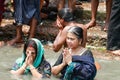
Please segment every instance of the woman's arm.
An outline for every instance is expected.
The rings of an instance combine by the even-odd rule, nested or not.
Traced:
[[[25,63],[23,66],[22,66],[17,70],[12,70],[10,71],[11,73],[16,75],[20,75],[24,74],[24,72],[27,66]]]
[[[56,66],[53,66],[52,69],[52,74],[55,75],[59,74],[66,64],[62,63]]]
[[[68,53],[69,51],[66,47],[63,51],[62,55],[60,55],[62,58],[62,63],[58,65],[53,67],[52,69],[52,73],[55,75],[58,75],[56,74],[60,73],[61,69],[62,71],[63,69],[66,65],[71,63],[72,62],[72,58],[70,54]],[[60,58],[60,57],[59,56],[59,58]]]
[[[41,77],[42,79],[42,73],[41,75],[33,65],[29,65],[30,69],[31,72],[33,76],[40,79]]]

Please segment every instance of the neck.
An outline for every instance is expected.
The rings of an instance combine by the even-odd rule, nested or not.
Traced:
[[[72,21],[68,22],[64,22],[64,26],[68,26],[72,24],[74,24],[74,22]]]
[[[82,52],[83,47],[80,46],[75,49],[72,49],[71,52],[74,56],[74,54],[79,54],[80,52],[81,50]]]

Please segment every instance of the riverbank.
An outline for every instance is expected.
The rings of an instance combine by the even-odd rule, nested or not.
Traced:
[[[87,32],[88,38],[87,45],[86,47],[92,50],[93,53],[96,58],[111,60],[113,59],[116,60],[120,60],[119,56],[112,55],[112,54],[107,52],[106,49],[107,33],[108,32],[104,32],[102,29],[104,24],[104,15],[103,15],[105,12],[105,3],[100,3],[98,10],[100,14],[98,14],[98,18],[96,19],[98,19],[97,24],[96,26],[89,29],[88,30],[88,34]],[[48,24],[52,22],[47,23],[46,21],[45,21],[42,27],[38,27],[38,32],[42,33],[42,35],[43,36],[39,35],[36,37],[42,36],[40,37],[44,36],[43,37],[42,41],[43,40],[47,37],[48,39],[44,40],[46,41],[42,43],[46,43],[45,48],[51,49],[52,47],[51,48],[52,43],[52,39],[53,41],[55,36],[57,36],[54,34],[58,32],[57,31],[55,27],[47,27],[52,24]],[[15,36],[15,27],[10,25],[6,26],[6,24],[11,24],[15,21],[12,19],[3,19],[2,22],[2,26],[0,27],[5,27],[5,26],[9,28],[6,28],[2,31],[5,33],[0,33],[1,34],[3,34],[3,37],[1,35],[0,40],[1,40],[0,43],[0,47],[5,46],[7,46],[6,41],[7,43],[6,37],[8,39],[10,36],[10,39],[14,37],[12,36]],[[83,18],[88,14],[89,15],[85,17],[89,19],[87,21],[85,20],[84,22],[84,18],[82,21],[83,23],[87,23],[90,19],[90,3],[82,3],[81,7],[85,8],[84,9],[84,10],[88,10],[89,11],[88,13],[86,12],[84,16],[83,14]],[[18,45],[20,44],[14,46],[18,47],[22,47],[23,44]],[[101,13],[103,17],[101,19],[100,17]],[[5,39],[2,40],[1,38],[5,38]],[[9,32],[9,34],[5,34],[7,33]],[[80,21],[81,22],[79,19],[78,22]],[[53,36],[52,38],[50,37]],[[12,32],[13,30],[13,34]],[[47,36],[46,35],[47,32]],[[48,38],[49,36],[50,38]]]

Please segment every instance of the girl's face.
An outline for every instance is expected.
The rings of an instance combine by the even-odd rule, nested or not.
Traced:
[[[80,45],[81,41],[82,40],[80,40],[76,37],[77,36],[72,33],[68,32],[67,35],[66,41],[68,48],[75,49]]]
[[[32,47],[27,47],[26,51],[26,55],[29,56],[30,56],[34,59],[32,60],[35,60],[36,54],[36,52],[34,48]]]

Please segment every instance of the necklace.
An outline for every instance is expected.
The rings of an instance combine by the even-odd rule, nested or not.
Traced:
[[[74,50],[70,50],[71,54],[74,55],[81,55],[85,52],[83,51],[86,50],[85,48],[81,47],[81,48],[77,50],[77,49],[73,51]]]

